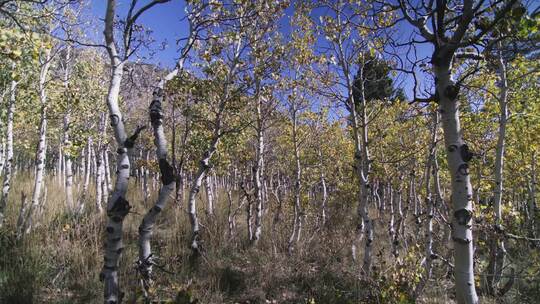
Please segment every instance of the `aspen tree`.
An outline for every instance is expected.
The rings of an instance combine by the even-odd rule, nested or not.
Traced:
[[[122,236],[123,232],[123,221],[131,208],[126,196],[130,174],[130,165],[129,152],[133,148],[138,135],[143,128],[138,127],[132,136],[128,137],[126,133],[123,117],[118,103],[121,81],[123,76],[125,63],[139,46],[134,45],[133,28],[139,17],[146,11],[158,4],[168,2],[168,0],[154,0],[135,10],[136,1],[132,1],[124,24],[122,49],[118,51],[114,35],[114,28],[117,4],[117,0],[108,0],[105,15],[105,23],[104,32],[105,42],[111,65],[111,76],[106,100],[109,111],[110,120],[117,146],[117,168],[116,183],[107,203],[107,211],[106,238],[104,260],[104,264],[99,278],[104,282],[104,303],[109,304],[121,303],[123,296],[119,286],[118,271],[120,256],[123,250]]]
[[[469,304],[479,303],[475,287],[473,264],[473,256],[474,252],[472,231],[473,197],[469,171],[469,163],[472,157],[469,147],[463,139],[461,123],[459,113],[460,101],[458,97],[461,83],[464,79],[456,79],[455,61],[456,57],[467,58],[475,58],[479,56],[476,52],[463,51],[465,47],[477,45],[512,8],[516,0],[503,1],[495,3],[476,2],[472,0],[464,0],[458,11],[450,11],[447,1],[435,1],[414,7],[404,1],[399,0],[398,4],[384,3],[387,8],[400,14],[400,21],[406,22],[413,26],[415,35],[423,38],[433,46],[434,51],[430,57],[432,73],[434,77],[435,93],[427,98],[416,98],[416,91],[414,101],[434,101],[438,103],[444,135],[444,140],[451,180],[451,185],[453,212],[453,233],[455,266],[454,270],[456,286],[457,302]],[[482,24],[477,29],[473,24]]]

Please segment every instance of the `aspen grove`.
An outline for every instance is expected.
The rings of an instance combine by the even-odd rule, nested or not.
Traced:
[[[529,0],[0,0],[0,303],[303,303],[307,304],[370,303],[540,303],[540,218],[537,164],[540,154],[540,3]]]

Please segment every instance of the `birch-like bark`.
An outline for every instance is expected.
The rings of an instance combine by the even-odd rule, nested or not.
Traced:
[[[105,140],[106,136],[106,129],[107,117],[105,113],[102,112],[99,125],[99,136],[97,140],[96,147],[94,151],[94,157],[96,165],[95,169],[96,171],[96,194],[95,203],[96,207],[100,214],[103,212],[102,201],[108,197],[108,190],[106,186],[105,179],[105,169],[103,141]]]
[[[85,208],[86,202],[86,197],[88,192],[88,188],[90,183],[91,167],[92,162],[91,159],[92,157],[93,141],[92,137],[88,137],[87,141],[86,152],[85,156],[82,156],[85,158],[84,177],[82,193],[79,198],[77,210],[78,213],[83,213]]]
[[[326,223],[327,217],[327,205],[328,195],[326,181],[325,172],[324,174],[323,158],[322,154],[321,149],[318,149],[319,164],[320,174],[320,183],[322,192],[321,203],[321,227],[324,227]]]
[[[154,134],[154,141],[156,148],[156,154],[158,159],[161,177],[162,186],[159,192],[158,198],[154,206],[148,211],[139,227],[139,253],[138,270],[142,277],[142,284],[146,295],[152,284],[152,268],[154,261],[150,242],[157,216],[165,207],[169,199],[170,194],[174,191],[175,183],[174,169],[169,163],[167,159],[167,143],[162,122],[163,115],[162,110],[162,102],[164,97],[163,88],[158,88],[153,94],[153,100],[149,108],[150,118]]]
[[[104,254],[104,263],[99,279],[104,282],[104,304],[111,304],[121,303],[123,296],[119,286],[118,271],[120,257],[123,250],[123,222],[131,207],[127,201],[126,196],[130,174],[130,167],[129,152],[133,147],[138,134],[143,129],[138,127],[133,136],[128,138],[125,130],[123,117],[119,107],[118,100],[124,64],[117,51],[114,38],[114,22],[116,6],[116,0],[108,0],[106,11],[104,32],[106,47],[111,62],[111,75],[107,98],[107,105],[109,110],[110,120],[117,146],[117,167],[116,184],[107,204],[107,211],[106,238]],[[131,37],[127,36],[123,38],[128,42],[124,44],[126,48],[125,52],[131,52],[128,46]],[[136,20],[129,19],[128,23]]]
[[[63,141],[62,145],[64,162],[64,171],[62,175],[66,196],[66,206],[67,210],[73,210],[74,206],[73,197],[73,179],[72,162],[73,158],[70,149],[71,145],[69,129],[70,125],[70,111],[69,88],[70,69],[71,53],[71,47],[68,46],[64,63],[64,75],[63,84],[65,92],[66,103],[67,109],[64,115],[63,122]]]
[[[455,264],[454,273],[456,284],[456,299],[458,303],[473,304],[478,303],[478,298],[475,287],[473,263],[473,253],[472,216],[473,212],[472,199],[472,187],[470,179],[468,162],[473,157],[463,139],[459,115],[459,102],[457,98],[459,89],[450,78],[451,73],[450,68],[451,60],[441,60],[439,56],[452,56],[452,54],[445,54],[449,50],[437,50],[433,57],[434,64],[433,68],[436,79],[436,88],[439,98],[439,108],[444,134],[445,146],[447,150],[447,161],[450,172],[452,200],[454,214],[452,221],[453,229],[454,255]]]
[[[360,87],[356,89],[361,93],[360,109],[357,108],[357,102],[354,97],[353,90],[353,83],[351,65],[346,57],[343,44],[345,38],[340,32],[336,46],[338,61],[346,81],[347,93],[347,104],[349,111],[354,143],[354,165],[359,184],[359,198],[357,212],[358,216],[357,235],[357,240],[360,240],[365,234],[365,246],[363,264],[363,270],[364,274],[369,275],[371,267],[371,250],[373,239],[373,230],[368,210],[369,184],[368,176],[370,168],[369,151],[367,146],[368,138],[366,103],[364,92],[364,84],[360,80]],[[353,259],[356,259],[356,245],[354,242],[352,246],[353,255]],[[363,69],[362,64],[360,64],[359,75],[360,79],[365,79],[362,77]],[[341,17],[338,13],[338,22],[341,23]]]
[[[433,118],[431,136],[431,141],[429,149],[429,153],[427,159],[425,173],[425,184],[426,198],[425,198],[427,210],[427,217],[425,229],[426,244],[425,245],[425,256],[423,260],[424,270],[424,274],[415,289],[414,295],[416,300],[423,291],[432,274],[433,246],[433,227],[434,205],[432,194],[431,178],[433,171],[433,165],[435,161],[436,154],[438,123],[439,125],[439,116],[437,112],[432,113]]]
[[[254,196],[256,201],[255,210],[255,230],[252,241],[254,245],[260,240],[262,232],[263,211],[264,199],[263,191],[264,177],[264,153],[265,148],[264,133],[264,122],[262,114],[263,99],[260,95],[260,82],[257,82],[256,126],[257,138],[256,156],[255,167],[253,171],[254,183]]]
[[[395,226],[395,211],[396,207],[395,201],[401,198],[395,198],[393,189],[391,185],[391,183],[389,183],[388,190],[389,208],[390,210],[389,231],[390,242],[392,250],[392,254],[397,258],[398,254],[397,247],[396,231]],[[398,197],[398,195],[395,196]]]
[[[204,176],[204,183],[206,198],[207,205],[206,209],[206,213],[209,217],[214,215],[214,195],[213,191],[212,182],[210,181],[211,177],[210,172],[208,170]]]
[[[64,182],[66,195],[66,204],[67,210],[73,210],[74,206],[73,195],[73,179],[72,160],[73,158],[70,151],[65,152],[65,165],[64,172],[65,178]],[[64,116],[64,127],[63,146],[69,148],[71,145],[69,134],[70,116],[68,112]]]
[[[229,85],[238,65],[242,42],[242,38],[240,34],[235,44],[235,52],[232,60],[233,64],[230,68],[225,79],[225,85],[222,98],[219,103],[215,119],[214,118],[212,135],[210,139],[210,143],[199,162],[199,167],[193,179],[188,198],[188,211],[191,225],[192,235],[190,245],[190,247],[195,256],[199,256],[201,248],[200,249],[199,223],[196,210],[196,197],[199,192],[204,176],[210,168],[210,161],[213,155],[216,151],[222,135],[222,121],[226,105],[230,97],[230,90]],[[181,69],[183,61],[182,61],[178,65]],[[242,17],[240,17],[238,22],[242,23]]]
[[[228,222],[228,237],[231,238],[236,225],[235,223],[235,219],[233,215],[232,206],[233,205],[232,192],[230,188],[227,188],[226,194],[227,192],[228,206],[227,216]]]
[[[5,152],[6,146],[5,139],[3,135],[4,134],[0,135],[0,175],[2,175],[5,162],[5,158],[7,156],[5,155],[6,151]],[[0,106],[4,107],[3,103],[6,95],[8,93],[9,89],[5,88],[7,89],[3,89],[1,94],[0,95]],[[1,118],[0,121],[0,130],[3,130],[3,123],[4,123]],[[1,228],[1,223],[0,226]]]
[[[490,261],[488,266],[487,285],[488,293],[493,296],[497,285],[500,280],[505,261],[505,252],[504,239],[500,237],[497,232],[503,230],[502,212],[503,178],[504,161],[506,144],[505,140],[508,115],[508,103],[507,96],[508,88],[506,64],[500,51],[498,57],[497,64],[499,80],[499,95],[498,99],[499,105],[499,126],[496,150],[494,172],[494,199],[493,203],[495,219],[495,223],[494,236],[492,237],[490,249]]]
[[[64,156],[63,149],[62,145],[59,145],[58,150],[58,157],[56,161],[56,168],[54,173],[56,178],[57,183],[62,187],[65,186],[65,180],[64,182],[65,175],[63,171],[64,167]]]
[[[373,230],[373,223],[369,214],[368,203],[370,191],[369,181],[370,163],[370,159],[368,147],[368,129],[367,106],[367,102],[365,96],[364,83],[360,80],[360,88],[358,88],[360,95],[360,107],[361,131],[361,138],[362,142],[361,147],[361,159],[359,162],[362,168],[358,169],[359,177],[361,186],[360,190],[361,198],[361,203],[358,207],[358,214],[363,220],[366,235],[363,264],[363,270],[366,275],[369,276],[371,272],[372,252],[372,245],[374,237]],[[361,63],[359,69],[359,79],[364,79],[363,73],[364,63]],[[351,93],[351,104],[356,102],[352,97]],[[353,107],[354,111],[357,110]]]
[[[110,169],[109,155],[109,151],[108,144],[107,144],[104,149],[103,152],[104,166],[105,172],[105,176],[107,192],[112,192],[113,189],[112,180]]]
[[[4,136],[1,136],[0,139],[0,176],[3,172],[4,166],[6,158],[6,144]],[[1,124],[0,126],[1,128]]]
[[[95,203],[96,208],[100,214],[103,212],[102,204],[103,196],[103,189],[102,185],[103,181],[103,165],[102,154],[100,150],[100,145],[99,142],[96,148],[95,147],[94,157],[96,160],[96,165],[95,186],[96,190]]]
[[[302,170],[300,160],[300,154],[298,134],[298,112],[297,105],[293,104],[292,113],[292,124],[293,122],[292,131],[293,149],[295,164],[295,171],[294,182],[295,182],[293,195],[294,205],[294,212],[293,225],[291,235],[289,239],[288,247],[289,255],[293,252],[295,244],[299,241],[301,236],[302,222],[303,213],[301,203],[301,191],[302,183],[301,185]]]
[[[0,199],[0,227],[2,227],[4,222],[5,215],[5,211],[7,204],[11,183],[13,171],[13,124],[15,107],[16,97],[16,91],[18,82],[14,80],[11,82],[10,95],[7,110],[6,133],[6,143],[5,164],[4,168],[3,177],[2,195]]]
[[[192,234],[191,238],[190,247],[195,255],[199,255],[201,248],[200,249],[199,230],[199,221],[197,216],[196,199],[198,193],[202,184],[204,176],[210,167],[210,160],[217,148],[219,141],[219,135],[215,133],[209,147],[205,152],[202,159],[200,161],[199,167],[192,182],[191,188],[189,193],[188,202],[188,210],[191,226]],[[220,125],[219,122],[216,126]],[[218,127],[218,133],[220,128]]]
[[[247,200],[246,211],[246,223],[247,239],[251,241],[253,238],[253,204],[252,193],[246,189],[246,184],[248,183],[242,182],[241,186],[240,186],[242,190],[244,193],[243,197]]]
[[[40,111],[40,122],[38,144],[36,153],[35,168],[35,176],[33,194],[28,216],[26,231],[28,233],[32,228],[34,213],[37,208],[39,208],[41,201],[41,196],[44,180],[44,175],[46,156],[47,122],[48,124],[47,115],[47,108],[48,110],[47,100],[46,83],[50,65],[51,63],[51,55],[50,50],[46,50],[44,54],[44,58],[42,59],[39,80],[39,96],[41,108]]]
[[[148,168],[149,164],[149,158],[150,152],[146,150],[145,157],[145,164],[142,168],[143,172],[143,178],[142,183],[144,199],[145,203],[147,202],[150,196],[149,183],[149,172]]]
[[[117,178],[113,192],[108,201],[107,206],[106,243],[105,247],[104,262],[100,277],[105,286],[104,291],[105,304],[121,303],[123,294],[120,290],[118,279],[118,271],[120,256],[123,250],[123,244],[122,240],[123,232],[123,221],[131,208],[126,198],[126,194],[130,175],[130,161],[128,155],[128,150],[132,148],[136,137],[128,139],[124,128],[124,124],[118,103],[119,90],[123,72],[123,63],[118,62],[115,55],[111,55],[113,64],[112,73],[107,100],[110,115],[111,125],[113,129],[117,145]],[[115,0],[108,1],[107,15],[114,14],[114,10]],[[109,16],[108,20],[112,21],[113,16]]]

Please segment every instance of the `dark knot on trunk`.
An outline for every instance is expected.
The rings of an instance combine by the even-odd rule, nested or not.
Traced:
[[[467,225],[471,219],[472,217],[472,212],[464,208],[462,209],[460,209],[454,212],[454,216],[456,220],[456,222],[460,225]]]
[[[111,209],[107,212],[109,217],[114,217],[118,216],[122,219],[128,214],[131,207],[128,202],[124,197],[120,196],[114,203]]]
[[[133,148],[136,140],[141,131],[145,129],[147,127],[145,126],[138,126],[133,135],[126,139],[124,146],[129,149]]]
[[[110,124],[112,127],[116,127],[118,124],[120,120],[118,115],[114,114],[113,114],[111,115],[110,116]]]
[[[444,92],[445,96],[451,100],[455,100],[457,97],[459,93],[459,86],[451,84],[444,89]]]
[[[174,169],[173,168],[166,159],[160,159],[159,162],[159,166],[161,174],[161,180],[164,185],[167,185],[175,181]]]
[[[464,176],[469,175],[469,165],[466,163],[461,164],[458,168],[458,172],[459,174]]]
[[[463,144],[462,146],[461,144],[460,151],[461,157],[464,162],[469,162],[473,157],[474,155],[475,154],[470,151],[468,146],[467,144]]]

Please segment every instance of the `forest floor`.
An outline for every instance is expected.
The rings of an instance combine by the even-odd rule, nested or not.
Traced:
[[[303,235],[293,254],[288,254],[287,245],[290,220],[284,217],[275,224],[273,211],[268,211],[261,241],[254,248],[247,240],[244,209],[236,218],[237,226],[232,236],[228,235],[226,195],[219,195],[215,216],[206,216],[201,201],[199,212],[202,224],[203,255],[193,260],[188,244],[190,238],[188,217],[184,206],[170,204],[162,213],[155,231],[152,244],[160,266],[155,268],[155,281],[152,298],[157,303],[357,303],[414,303],[410,296],[421,272],[420,262],[414,256],[423,250],[417,246],[403,248],[398,259],[391,256],[386,228],[380,225],[375,240],[375,267],[370,279],[359,277],[360,265],[351,258],[351,245],[355,237],[354,213],[347,210],[343,204],[333,204],[330,218],[325,227],[317,228],[315,218],[306,218]],[[57,180],[47,180],[48,193],[43,212],[35,229],[20,240],[16,239],[14,232],[19,211],[21,192],[30,193],[33,180],[26,175],[17,175],[11,192],[6,223],[0,232],[0,303],[102,303],[102,283],[98,280],[103,260],[102,249],[105,217],[96,211],[91,194],[87,196],[86,211],[82,214],[73,214],[66,212],[62,190]],[[132,179],[128,199],[134,207],[126,219],[124,227],[124,251],[121,261],[120,277],[126,303],[143,303],[143,297],[135,268],[137,257],[137,229],[144,213],[152,204],[154,195],[144,204],[143,194]],[[453,303],[452,297],[453,289],[452,278],[444,264],[436,262],[434,270],[438,279],[430,281],[418,303]],[[284,216],[291,206],[284,206]],[[486,299],[481,303],[491,303]]]

